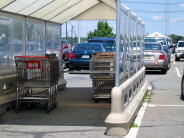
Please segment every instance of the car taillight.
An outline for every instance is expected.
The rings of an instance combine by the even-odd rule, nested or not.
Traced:
[[[68,48],[68,45],[64,45],[63,48]]]
[[[74,53],[70,53],[72,54],[69,54],[70,59],[71,58],[75,58],[75,54]]]
[[[164,53],[161,53],[161,55],[159,55],[159,60],[165,60],[165,56]]]

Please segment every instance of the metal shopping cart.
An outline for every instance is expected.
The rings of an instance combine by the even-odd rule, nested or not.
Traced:
[[[57,87],[59,75],[59,61],[55,54],[47,54],[49,55],[41,56],[15,56],[16,69],[17,81],[17,94],[15,112],[19,112],[25,105],[33,103],[38,103],[45,104],[46,110],[47,108],[47,113],[50,113],[53,108],[57,106]]]
[[[94,54],[90,61],[90,69],[91,73],[90,74],[90,78],[92,79],[93,95],[93,99],[96,103],[98,100],[99,99],[109,99],[110,102],[111,98],[111,91],[115,84],[115,53],[113,52],[104,52],[102,53],[98,53]]]

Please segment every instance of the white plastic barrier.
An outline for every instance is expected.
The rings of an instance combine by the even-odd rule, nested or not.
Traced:
[[[114,87],[112,90],[111,95],[112,101],[111,108],[111,112],[108,116],[105,121],[106,125],[106,135],[114,136],[118,136],[127,135],[128,131],[129,131],[129,127],[133,120],[136,116],[138,110],[142,103],[143,98],[148,87],[148,83],[145,79],[145,67],[142,67],[138,72],[129,79],[122,84],[121,83],[120,87]]]

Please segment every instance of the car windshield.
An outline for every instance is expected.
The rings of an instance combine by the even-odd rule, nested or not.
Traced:
[[[163,45],[166,45],[166,40],[164,39],[147,39],[149,38],[145,39],[145,42],[159,42]]]
[[[161,50],[161,46],[158,44],[145,44],[145,50]]]
[[[94,42],[101,43],[104,47],[106,50],[115,50],[115,46],[114,41],[105,41],[101,40],[103,41],[99,40],[91,40],[88,42]]]
[[[93,44],[87,43],[89,44],[79,44],[75,46],[74,50],[91,50],[98,51],[102,51],[102,48],[100,44]]]
[[[184,47],[184,42],[179,42],[178,47]]]

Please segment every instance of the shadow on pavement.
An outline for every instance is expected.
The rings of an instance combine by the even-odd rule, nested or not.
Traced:
[[[15,113],[14,110],[12,110],[0,116],[0,124],[27,125],[35,125],[66,126],[105,126],[104,120],[105,120],[107,116],[110,112],[110,103],[107,101],[99,101],[99,103],[95,103],[92,99],[92,92],[93,92],[92,88],[82,88],[76,87],[78,88],[68,88],[59,92],[58,93],[58,103],[57,108],[53,110],[50,114],[47,114],[45,108],[44,110],[44,105],[35,105],[34,107],[20,111],[19,113]]]

